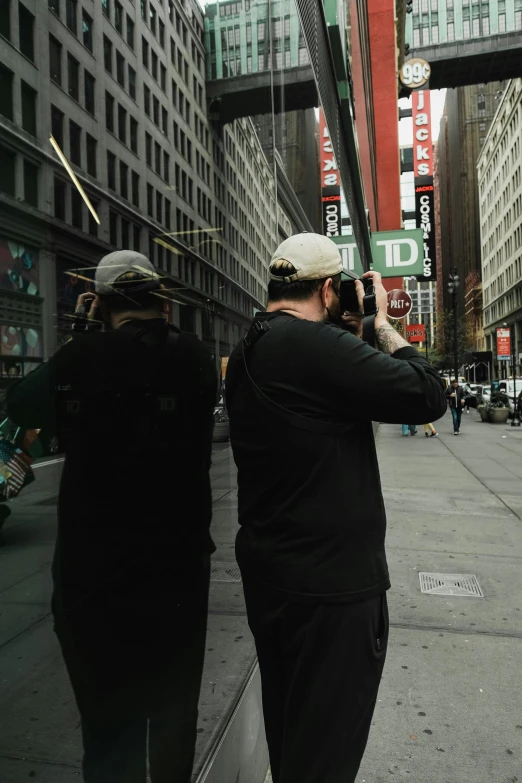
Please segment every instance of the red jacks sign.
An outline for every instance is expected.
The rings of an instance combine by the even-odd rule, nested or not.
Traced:
[[[321,178],[321,192],[323,223],[323,232],[329,237],[341,235],[341,212],[340,179],[338,170],[334,155],[333,146],[325,120],[324,113],[320,108],[320,156]]]
[[[409,324],[406,328],[406,335],[407,339],[410,343],[414,343],[425,342],[426,337],[425,334],[425,325],[423,324],[417,325],[413,324]]]
[[[430,94],[429,90],[420,90],[412,93],[412,111],[414,135],[414,178],[429,176],[433,176],[433,148],[431,130],[431,107]]]

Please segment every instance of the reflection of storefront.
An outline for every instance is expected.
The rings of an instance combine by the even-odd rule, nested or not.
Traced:
[[[42,300],[39,294],[40,287],[38,257],[38,251],[34,248],[0,237],[0,380],[4,388],[9,381],[27,375],[43,358],[42,335]]]

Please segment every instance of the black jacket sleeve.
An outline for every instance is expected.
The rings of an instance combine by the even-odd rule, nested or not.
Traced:
[[[447,408],[443,383],[435,369],[412,347],[404,347],[390,356],[375,349],[349,333],[339,330],[335,345],[329,335],[327,350],[323,351],[320,371],[323,375],[325,382],[330,383],[343,397],[347,406],[346,415],[353,418],[354,406],[375,421],[387,423],[403,423],[422,424],[436,420],[445,414]]]
[[[24,378],[16,382],[8,391],[6,403],[8,416],[18,425],[26,429],[35,428],[44,428],[51,432],[56,433],[56,394],[55,390],[56,378],[56,354],[47,361],[41,365]]]

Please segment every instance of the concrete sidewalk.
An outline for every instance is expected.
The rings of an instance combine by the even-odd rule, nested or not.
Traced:
[[[475,412],[463,416],[461,435],[454,438],[450,415],[435,424],[440,437],[426,439],[421,426],[416,437],[401,438],[400,426],[382,425],[376,435],[389,528],[387,545],[392,584],[389,596],[391,627],[388,657],[368,748],[356,783],[381,783],[401,779],[417,783],[515,783],[522,775],[522,429],[483,423]],[[448,597],[421,593],[418,573],[475,574],[485,597]]]

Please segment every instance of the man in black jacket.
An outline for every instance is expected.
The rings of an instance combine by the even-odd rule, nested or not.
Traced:
[[[460,435],[460,430],[463,406],[465,405],[465,392],[456,379],[453,379],[450,387],[446,390],[446,394],[449,404],[453,419],[454,435]]]
[[[8,396],[8,413],[15,422],[25,427],[57,426],[66,454],[59,496],[57,541],[53,566],[53,612],[56,631],[81,716],[84,748],[83,772],[86,783],[146,783],[148,762],[153,783],[189,783],[194,756],[199,696],[205,645],[211,553],[215,550],[209,531],[211,516],[210,460],[217,375],[210,353],[196,337],[168,326],[163,319],[158,277],[147,258],[131,251],[119,251],[103,258],[94,275],[97,298],[91,306],[89,321],[79,317],[71,340],[47,362],[13,387]],[[104,322],[107,328],[93,332],[94,317]],[[87,295],[81,295],[78,310],[83,311]]]
[[[257,316],[244,353],[239,345],[230,357],[226,382],[232,446],[238,470],[239,529],[235,553],[242,572],[249,622],[256,643],[262,680],[264,717],[274,783],[353,783],[364,752],[387,649],[388,623],[386,592],[390,586],[385,550],[385,515],[371,421],[422,423],[440,418],[446,408],[442,385],[435,370],[387,323],[387,295],[378,273],[372,273],[379,309],[375,322],[379,352],[342,328],[339,294],[342,261],[335,243],[323,236],[305,233],[288,238],[275,252],[270,268],[268,311]],[[360,317],[351,315],[345,318],[360,332]],[[361,303],[364,287],[357,281],[358,295]]]

